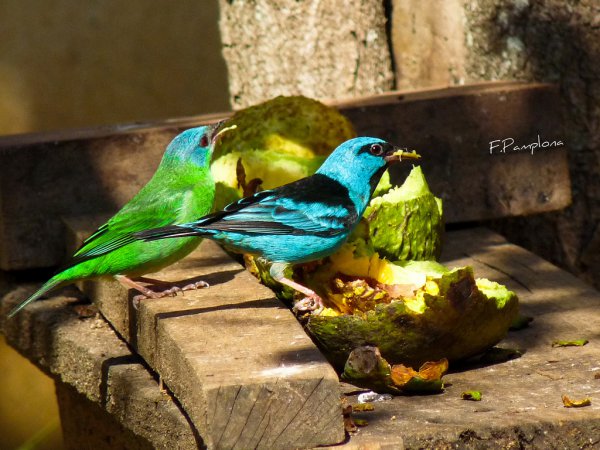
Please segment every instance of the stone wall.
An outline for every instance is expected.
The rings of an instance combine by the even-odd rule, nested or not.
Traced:
[[[379,0],[355,0],[344,2],[333,0],[251,0],[247,1],[231,0],[220,0],[220,26],[223,43],[223,53],[228,68],[231,103],[234,109],[240,109],[276,96],[300,94],[319,99],[333,99],[373,94],[391,89],[393,85],[393,74],[387,36],[383,1]]]

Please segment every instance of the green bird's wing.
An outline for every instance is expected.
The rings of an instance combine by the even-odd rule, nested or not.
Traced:
[[[135,232],[158,227],[172,225],[182,220],[182,211],[186,209],[187,203],[193,200],[191,191],[182,191],[180,192],[157,192],[150,198],[144,198],[144,201],[132,201],[126,205],[114,216],[104,224],[93,234],[84,241],[82,245],[69,262],[67,266],[73,266],[80,263],[109,253],[137,240],[132,236]]]

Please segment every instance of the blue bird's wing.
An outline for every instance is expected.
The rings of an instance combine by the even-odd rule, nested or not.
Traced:
[[[246,234],[303,235],[333,236],[349,231],[356,222],[357,213],[345,189],[338,183],[330,179],[324,179],[316,185],[314,176],[310,184],[294,183],[271,190],[263,191],[229,205],[222,211],[213,214],[193,223],[193,228],[198,230],[207,229],[216,231],[233,232]]]
[[[227,206],[223,210],[203,217],[193,222],[150,229],[135,233],[135,238],[147,241],[173,237],[196,236],[213,236],[219,233],[236,233],[250,235],[307,235],[330,237],[348,233],[358,221],[359,215],[357,208],[351,199],[347,188],[340,183],[325,175],[316,174],[310,177],[271,190],[261,191],[253,196],[244,198]]]

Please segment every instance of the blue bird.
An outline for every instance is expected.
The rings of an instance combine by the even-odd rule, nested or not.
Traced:
[[[313,175],[273,189],[263,191],[226,206],[223,210],[203,217],[192,222],[152,229],[135,233],[134,237],[148,241],[167,238],[198,236],[215,240],[235,252],[246,253],[265,258],[273,263],[269,273],[274,279],[304,294],[306,298],[296,304],[296,309],[320,311],[323,307],[322,300],[315,292],[284,276],[284,270],[288,265],[313,261],[330,255],[342,245],[360,220],[382,175],[391,163],[405,159],[415,159],[420,157],[415,153],[407,153],[383,140],[371,137],[359,137],[345,142],[338,146],[317,171]]]

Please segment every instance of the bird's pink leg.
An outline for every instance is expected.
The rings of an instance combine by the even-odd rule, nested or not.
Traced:
[[[307,297],[294,303],[293,311],[311,311],[315,314],[319,314],[324,308],[323,301],[319,295],[310,289],[285,277],[275,280],[294,289],[302,293]]]
[[[133,298],[133,305],[135,309],[137,309],[140,301],[150,298],[163,298],[167,296],[176,296],[178,292],[184,290],[176,286],[172,287],[169,289],[157,292],[146,287],[127,277],[123,275],[116,275],[115,278],[124,286],[128,288],[132,288],[136,290],[142,294],[138,295]],[[148,281],[151,279],[142,279],[142,281]],[[164,282],[160,284],[165,284]]]
[[[124,287],[131,288],[136,290],[142,294],[147,298],[160,298],[169,295],[162,292],[156,292],[136,282],[129,278],[124,275],[116,275],[115,277]]]
[[[163,297],[169,295],[175,295],[180,292],[188,291],[203,288],[207,288],[211,286],[205,281],[199,281],[185,285],[181,287],[172,285],[172,283],[162,280],[142,276],[140,277],[136,277],[136,280],[155,285],[160,285],[165,286],[168,288],[158,294],[162,294]],[[138,287],[130,286],[136,289]]]
[[[275,280],[280,283],[286,285],[302,293],[307,297],[294,303],[293,311],[312,311],[313,314],[319,314],[324,308],[323,302],[320,296],[312,290],[284,276],[283,273],[285,265],[278,263],[274,263],[271,268],[270,273]]]

